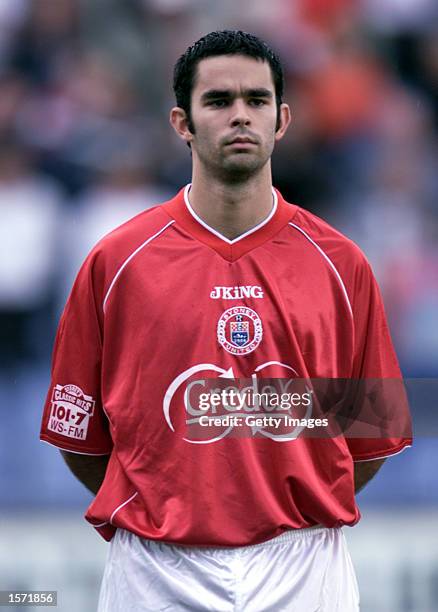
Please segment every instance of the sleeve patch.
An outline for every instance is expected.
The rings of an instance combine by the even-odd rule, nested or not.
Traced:
[[[81,440],[85,440],[87,437],[89,422],[94,412],[95,402],[91,396],[85,394],[78,386],[70,384],[64,386],[57,384],[53,389],[51,402],[51,406],[48,424],[48,429],[58,434],[71,438]]]

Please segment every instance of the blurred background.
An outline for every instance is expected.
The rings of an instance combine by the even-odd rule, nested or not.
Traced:
[[[107,545],[81,518],[91,498],[67,470],[56,449],[38,442],[41,410],[49,382],[50,354],[58,318],[81,260],[100,237],[141,210],[168,198],[190,179],[190,156],[167,122],[173,102],[171,82],[174,62],[190,43],[213,29],[243,29],[260,35],[278,51],[284,64],[287,85],[285,98],[292,108],[293,124],[273,156],[274,183],[287,199],[321,216],[358,243],[371,262],[382,289],[390,326],[405,377],[438,379],[438,5],[435,0],[188,0],[0,0],[0,589],[58,589],[59,607],[63,612],[94,611]],[[364,519],[355,529],[346,530],[361,587],[364,612],[432,612],[438,610],[438,525],[437,436],[418,436],[414,447],[387,461],[380,474],[358,497]],[[422,408],[424,414],[438,412],[436,399]]]

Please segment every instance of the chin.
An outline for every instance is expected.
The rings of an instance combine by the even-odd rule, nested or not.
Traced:
[[[263,168],[266,163],[266,160],[261,160],[250,155],[245,154],[241,154],[238,158],[229,159],[224,163],[223,168],[224,171],[234,174],[253,174],[257,172]]]
[[[262,166],[251,164],[234,164],[229,166],[223,167],[221,171],[221,177],[227,181],[234,183],[238,183],[246,181],[256,174],[260,171]]]

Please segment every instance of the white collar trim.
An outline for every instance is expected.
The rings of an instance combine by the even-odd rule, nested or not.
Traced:
[[[232,240],[229,239],[213,228],[208,225],[193,209],[190,203],[188,195],[191,187],[191,183],[186,185],[184,192],[184,200],[188,210],[194,219],[207,230],[228,244],[234,244],[260,229],[270,221],[275,214],[278,206],[278,198],[274,189],[272,187],[273,203],[272,208],[268,216],[262,221],[254,227],[248,230],[239,236]]]

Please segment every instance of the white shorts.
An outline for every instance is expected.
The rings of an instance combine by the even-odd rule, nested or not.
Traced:
[[[355,612],[359,611],[359,596],[355,574],[342,530],[317,527],[287,532],[264,543],[244,547],[222,548],[203,548],[172,545],[141,538],[127,531],[118,529],[111,542],[100,594],[98,612],[152,612],[203,611],[226,612]]]

